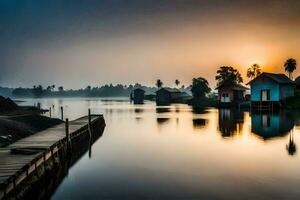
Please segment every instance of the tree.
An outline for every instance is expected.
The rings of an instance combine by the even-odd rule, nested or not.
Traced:
[[[84,89],[89,92],[90,90],[91,92],[91,86],[89,85]]]
[[[163,83],[159,78],[156,82],[156,86],[159,88],[161,88],[163,85]]]
[[[218,86],[223,85],[232,85],[237,84],[243,82],[243,80],[240,73],[239,74],[238,70],[233,68],[234,67],[228,66],[224,66],[220,67],[215,78],[216,81],[217,79],[217,84]]]
[[[261,67],[257,64],[253,64],[252,66],[247,69],[247,77],[253,79],[260,75],[262,72]]]
[[[49,92],[53,91],[55,87],[55,85],[51,85],[49,86],[48,86],[46,90]]]
[[[292,74],[295,69],[296,71],[297,64],[296,60],[292,58],[288,58],[290,59],[287,59],[284,65],[285,71],[288,72],[290,80],[291,78],[292,80]]]
[[[44,91],[42,86],[40,85],[36,86],[34,86],[32,90],[32,92],[35,97],[39,97],[42,96],[42,95]]]
[[[61,87],[58,87],[59,92],[63,92],[64,90],[63,86],[59,86]]]
[[[175,81],[175,85],[178,87],[180,83],[180,82],[177,78]]]
[[[211,88],[210,90],[208,82],[205,78],[199,77],[197,78],[193,78],[192,82],[191,91],[193,95],[194,98],[198,98],[205,97],[205,95],[211,91]]]

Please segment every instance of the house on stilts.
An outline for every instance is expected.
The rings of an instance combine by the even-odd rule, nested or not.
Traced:
[[[228,85],[221,84],[216,88],[218,91],[218,103],[219,107],[223,108],[230,107],[238,107],[238,106],[241,102],[245,101],[245,96],[247,88],[240,84],[236,84]]]
[[[295,83],[284,74],[267,73],[265,72],[255,78],[248,83],[247,83],[251,88],[251,108],[255,110],[270,110],[277,109],[284,105],[286,99],[295,95],[295,90],[296,86]]]

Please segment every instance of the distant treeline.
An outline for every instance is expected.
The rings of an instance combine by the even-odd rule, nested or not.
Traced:
[[[11,88],[4,87],[0,87],[0,96],[9,97],[13,96],[12,95],[12,93],[13,89]]]
[[[41,85],[35,86],[31,88],[24,88],[20,87],[15,89],[8,88],[4,88],[0,87],[0,95],[14,97],[30,97],[34,98],[49,97],[116,97],[129,96],[132,90],[136,88],[141,88],[145,90],[149,94],[154,93],[158,88],[152,87],[143,86],[139,84],[131,85],[124,85],[118,84],[116,85],[111,84],[103,86],[95,87],[88,86],[83,89],[74,90],[72,89],[66,90],[61,86],[57,88],[53,85],[49,86],[45,88]]]

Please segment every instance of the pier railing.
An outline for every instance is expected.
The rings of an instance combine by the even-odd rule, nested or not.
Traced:
[[[102,119],[103,119],[103,115],[91,115],[89,110],[88,123],[73,132],[69,133],[69,123],[67,118],[66,121],[66,136],[51,145],[47,148],[43,149],[43,152],[37,153],[35,157],[22,167],[22,168],[7,179],[4,182],[0,183],[0,200],[16,188],[21,183],[35,173],[38,177],[39,175],[38,169],[42,167],[46,170],[46,165],[51,158],[54,165],[56,158],[59,158],[59,152],[69,151],[71,149],[67,149],[71,146],[72,140],[84,134],[88,134],[91,139],[92,134],[93,124]],[[92,117],[96,117],[93,119],[92,121]]]

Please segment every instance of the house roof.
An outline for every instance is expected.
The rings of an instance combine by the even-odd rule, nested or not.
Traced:
[[[300,86],[300,76],[299,76],[295,79],[294,83],[298,86]]]
[[[140,88],[137,88],[133,90],[139,90],[144,92],[146,91]]]
[[[178,89],[174,88],[163,87],[165,88],[162,88],[156,91],[157,92],[161,90],[165,90],[171,93],[180,93],[182,92]]]
[[[263,72],[263,73],[249,82],[248,81],[247,85],[250,84],[255,81],[259,78],[264,77],[262,76],[267,77],[278,83],[283,84],[296,84],[284,74],[280,74],[270,73]]]
[[[250,89],[240,84],[235,84],[230,86],[226,85],[220,85],[215,89],[228,88],[229,88],[233,90],[238,90],[245,91],[243,90],[248,90]]]

